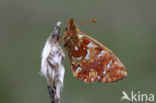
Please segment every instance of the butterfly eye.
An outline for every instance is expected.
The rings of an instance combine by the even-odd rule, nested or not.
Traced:
[[[68,27],[66,27],[65,30],[66,32],[68,29]]]

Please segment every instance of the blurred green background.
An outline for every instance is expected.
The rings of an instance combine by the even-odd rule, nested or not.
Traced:
[[[122,92],[124,89],[129,95],[132,90],[137,93],[139,91],[142,93],[152,93],[156,95],[156,31],[156,0],[1,0],[0,3],[0,103],[49,103],[49,97],[44,78],[41,78],[39,73],[40,69],[40,57],[42,49],[47,38],[53,30],[54,27],[57,21],[63,21],[61,33],[63,35],[65,24],[72,16],[76,22],[85,21],[96,18],[98,21],[97,23],[83,24],[79,25],[79,29],[84,33],[94,38],[99,41],[114,52],[120,59],[126,67],[128,72],[128,77],[120,82],[110,84],[102,83],[94,83],[90,85],[75,79],[72,74],[67,55],[63,63],[64,63],[66,69],[63,92],[61,92],[61,97],[62,103],[119,103],[122,96]]]

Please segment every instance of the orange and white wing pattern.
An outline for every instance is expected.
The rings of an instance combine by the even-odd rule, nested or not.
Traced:
[[[65,44],[64,44],[67,49],[70,63],[74,77],[80,80],[87,82],[97,82],[95,81],[101,82],[105,82],[109,83],[111,82],[115,82],[124,78],[127,76],[127,72],[125,67],[124,66],[117,57],[113,54],[111,50],[108,49],[100,43],[94,39],[80,32],[79,32],[77,28],[73,27],[74,23],[70,23],[72,21],[69,21],[69,30],[65,34],[69,36],[66,36],[65,41],[64,39]],[[72,30],[71,31],[70,26],[72,26]],[[76,29],[73,29],[74,28]]]

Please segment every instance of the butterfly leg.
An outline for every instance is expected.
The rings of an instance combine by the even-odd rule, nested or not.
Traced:
[[[66,47],[65,45],[65,48],[63,50],[59,55],[61,55],[64,51],[65,53],[65,51],[69,45],[71,45],[73,43],[72,39],[68,44]]]
[[[62,42],[64,40],[64,36],[63,38],[60,39],[56,42]]]
[[[64,37],[60,39],[56,42],[61,42],[69,35],[65,35],[66,36],[62,36]]]

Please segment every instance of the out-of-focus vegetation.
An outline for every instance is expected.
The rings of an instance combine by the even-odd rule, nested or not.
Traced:
[[[129,95],[131,90],[138,91],[145,93],[154,93],[156,96],[156,84],[155,79],[156,67],[155,63],[156,53],[156,1],[154,0],[84,0],[46,0],[1,0],[0,3],[0,64],[0,103],[49,103],[49,98],[45,80],[39,76],[40,66],[40,54],[45,41],[52,31],[57,21],[63,21],[61,33],[63,35],[65,24],[72,16],[76,22],[85,21],[96,18],[98,21],[97,23],[83,24],[79,25],[80,30],[84,33],[94,38],[112,50],[120,59],[125,65],[128,71],[128,77],[121,81],[113,84],[99,83],[87,84],[75,79],[72,74],[67,55],[64,63],[66,70],[64,88],[61,94],[62,99],[62,103],[119,103],[122,96],[122,91],[125,90]]]

